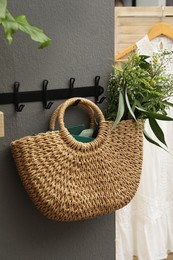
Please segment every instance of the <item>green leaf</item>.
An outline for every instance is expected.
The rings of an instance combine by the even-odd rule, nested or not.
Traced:
[[[124,106],[124,98],[120,90],[119,92],[119,96],[118,109],[116,118],[113,124],[113,125],[112,129],[113,128],[119,123],[122,118],[124,114],[125,107]]]
[[[134,112],[137,104],[136,100],[135,100],[132,106],[132,111]]]
[[[144,55],[139,55],[140,59],[143,61],[151,57],[152,56]],[[147,61],[147,63],[148,63],[148,62]]]
[[[150,63],[145,60],[151,57],[150,56],[142,55],[138,56],[140,57],[140,64],[139,64],[142,69],[146,69],[146,70],[151,66]]]
[[[165,150],[166,152],[167,150],[160,145],[150,137],[144,129],[143,128],[143,132],[145,139],[146,137],[146,140],[155,145]]]
[[[6,14],[7,0],[0,0],[0,18],[5,18]]]
[[[162,130],[156,120],[152,118],[149,118],[149,123],[151,128],[153,132],[160,142],[161,142],[165,145],[167,146],[164,136],[164,134]]]
[[[167,101],[163,101],[163,103],[169,106],[172,106],[173,108],[173,103],[171,103]]]
[[[2,23],[4,30],[6,39],[8,40],[9,44],[11,44],[13,39],[12,37],[12,33],[13,35],[18,29],[18,25],[13,17],[9,12],[7,9],[6,14],[6,15],[4,19],[2,19]]]
[[[27,33],[31,38],[33,40],[42,44],[40,46],[39,48],[43,48],[51,44],[51,39],[46,36],[43,32],[44,31],[34,26],[31,26],[28,22],[25,16],[22,15],[15,18],[16,21],[20,30],[23,32]]]
[[[130,105],[129,98],[128,100],[127,87],[125,90],[125,98],[128,109],[133,118],[136,120],[135,114],[134,113]]]
[[[166,116],[162,114],[151,112],[139,107],[137,107],[135,108],[142,112],[146,115],[147,115],[148,118],[154,118],[160,120],[169,121],[173,121],[173,118]]]

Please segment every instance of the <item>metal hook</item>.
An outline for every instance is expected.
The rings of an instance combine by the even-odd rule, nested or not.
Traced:
[[[70,78],[69,92],[69,96],[70,98],[73,97],[73,90],[74,86],[75,78]]]
[[[99,104],[104,103],[102,102],[106,99],[105,95],[104,97],[101,97],[101,99],[95,103]]]
[[[81,100],[79,99],[77,99],[73,104],[72,106],[77,106]]]
[[[20,84],[19,82],[15,82],[14,85],[14,99],[15,109],[17,112],[21,112],[23,109],[25,105],[21,104],[22,105],[19,105],[18,100],[18,95]]]
[[[99,85],[100,77],[101,76],[96,76],[95,79],[95,86],[98,86]]]
[[[99,87],[100,76],[96,76],[95,79],[95,92],[96,90],[95,98],[95,102],[98,104],[103,103],[103,101],[107,98],[105,96],[103,97],[99,100],[98,99],[100,95],[104,92],[104,88],[100,86]]]
[[[51,102],[47,103],[47,90],[48,80],[44,80],[43,83],[43,87],[42,85],[43,91],[43,107],[46,109],[50,109],[53,104],[53,102]]]

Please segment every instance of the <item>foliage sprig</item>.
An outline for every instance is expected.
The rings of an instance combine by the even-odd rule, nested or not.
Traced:
[[[160,53],[154,53],[152,57],[141,55],[135,53],[129,56],[127,62],[122,62],[120,67],[113,66],[113,72],[110,77],[108,87],[108,93],[107,108],[105,113],[106,119],[115,121],[114,122],[113,128],[122,120],[134,119],[135,120],[140,119],[145,123],[145,119],[149,119],[149,123],[152,130],[159,141],[165,145],[166,145],[164,134],[157,121],[155,120],[166,120],[168,121],[173,120],[173,118],[167,116],[168,108],[173,105],[169,102],[169,98],[173,95],[173,75],[166,72],[168,61],[171,62],[172,56],[172,52],[165,51]],[[145,129],[143,129],[143,133],[146,139],[152,143],[161,147],[159,143],[154,140],[146,133]]]
[[[3,27],[4,28],[5,36],[9,43],[10,45],[12,42],[13,38],[13,34],[20,30],[23,32],[28,34],[31,38],[33,40],[40,43],[40,44],[39,48],[43,48],[49,46],[51,43],[51,39],[44,34],[43,30],[40,29],[34,26],[30,25],[25,16],[23,15],[14,18],[11,14],[7,9],[7,0],[0,0],[0,23]]]

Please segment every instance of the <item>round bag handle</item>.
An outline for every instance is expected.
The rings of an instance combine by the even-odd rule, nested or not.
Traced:
[[[65,125],[64,124],[64,117],[65,111],[68,107],[72,105],[77,101],[79,101],[79,104],[84,106],[86,107],[90,107],[97,115],[99,120],[99,124],[105,121],[105,120],[104,116],[102,112],[97,105],[96,105],[91,101],[87,99],[79,97],[74,97],[76,98],[71,98],[65,101],[60,107],[59,111],[58,120],[59,126],[61,130],[66,129]]]
[[[90,119],[90,128],[94,128],[95,126],[95,121],[94,112],[92,108],[90,106],[82,104],[79,103],[78,105],[84,109],[88,114]],[[62,104],[58,106],[55,110],[51,116],[49,124],[49,130],[51,131],[55,131],[55,125],[56,121],[59,116],[60,107],[62,106]]]
[[[54,129],[55,127],[55,123],[56,119],[58,119],[58,123],[60,128],[59,135],[57,135],[57,138],[61,138],[64,142],[66,142],[69,147],[70,145],[73,150],[82,152],[92,151],[99,148],[102,144],[106,142],[109,130],[108,122],[106,121],[102,112],[97,105],[96,105],[91,101],[87,99],[79,97],[74,97],[76,98],[71,98],[67,100],[56,109],[53,114],[50,121],[50,129]],[[93,141],[86,143],[80,142],[75,139],[69,132],[67,128],[65,127],[64,122],[64,115],[67,108],[75,103],[79,103],[78,104],[92,113],[92,117],[94,118],[94,112],[96,113],[99,121],[98,133],[96,137]]]

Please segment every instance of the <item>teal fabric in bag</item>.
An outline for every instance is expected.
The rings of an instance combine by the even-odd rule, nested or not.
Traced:
[[[95,139],[91,137],[89,137],[79,136],[80,133],[85,129],[85,125],[83,124],[79,124],[81,125],[75,125],[68,128],[68,130],[73,137],[78,141],[83,143],[87,143],[92,141]]]
[[[78,135],[85,129],[85,125],[84,124],[80,124],[78,125],[73,125],[68,127],[68,132],[69,130],[70,134],[74,135]]]
[[[85,137],[76,135],[72,135],[76,140],[83,143],[87,143],[93,141],[94,139],[95,138]]]

